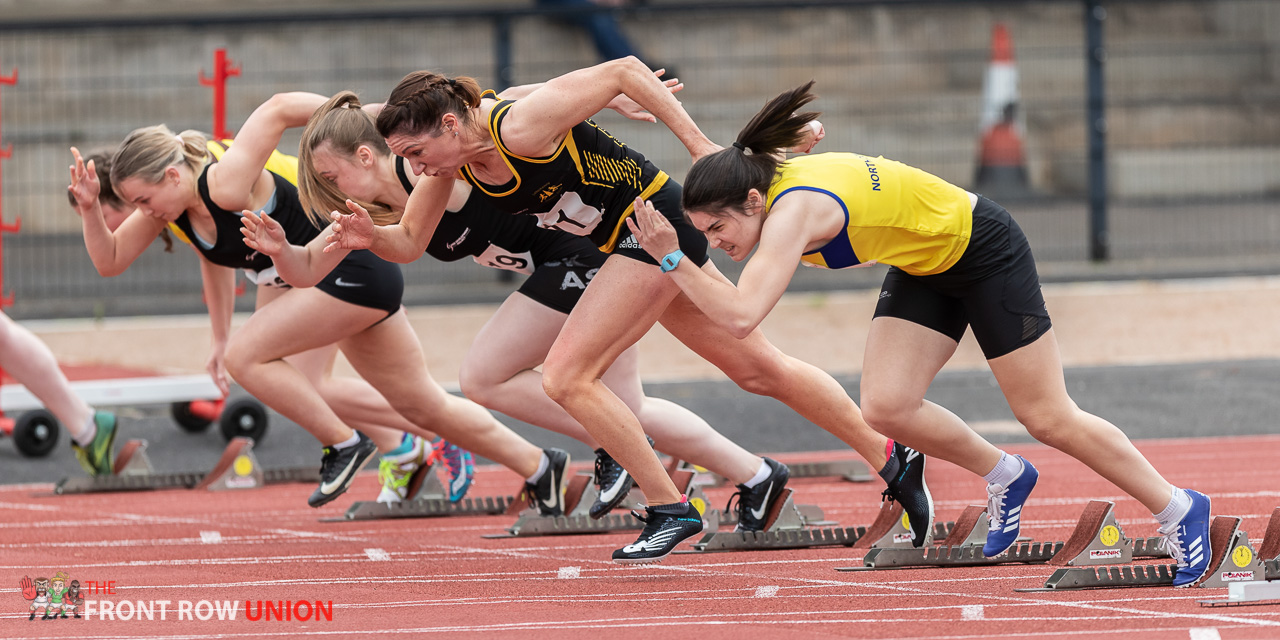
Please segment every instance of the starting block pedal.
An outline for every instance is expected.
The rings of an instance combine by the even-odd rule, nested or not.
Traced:
[[[806,528],[812,521],[793,500],[793,490],[784,487],[781,500],[775,500],[766,516],[764,530],[749,532],[728,531],[724,532],[718,531],[723,514],[718,509],[707,513],[707,525],[701,538],[692,544],[692,550],[682,550],[675,553],[690,553],[739,550],[781,549],[802,548],[815,546],[813,537]],[[822,518],[821,510],[815,506],[810,506],[816,513],[818,520]],[[826,542],[826,544],[840,544],[837,542]]]
[[[642,529],[645,524],[628,513],[610,513],[599,519],[592,519],[588,514],[589,507],[596,498],[596,489],[589,476],[575,476],[565,489],[565,516],[542,516],[525,501],[516,501],[507,511],[519,510],[518,520],[502,534],[485,534],[484,538],[528,537],[554,535],[577,535]],[[667,469],[678,490],[685,494],[692,505],[705,517],[707,513],[707,499],[699,485],[694,482],[696,471],[684,469],[673,471]]]
[[[292,482],[319,482],[319,473],[313,469],[286,469],[263,471],[252,452],[253,440],[237,436],[228,444],[218,462],[210,472],[156,473],[146,453],[148,441],[137,439],[128,441],[121,447],[113,464],[113,474],[108,476],[74,477],[60,480],[53,491],[58,494],[120,492],[182,488],[187,489],[223,490],[257,488],[269,484]]]
[[[892,548],[872,549],[864,558],[862,567],[854,567],[842,570],[863,570],[914,567],[982,566],[1010,563],[1039,564],[1046,563],[1061,566],[1072,566],[1126,563],[1136,556],[1153,557],[1166,554],[1156,551],[1156,539],[1139,540],[1141,547],[1125,536],[1113,513],[1114,504],[1106,501],[1091,501],[1085,508],[1069,540],[1065,542],[1047,542],[1019,541],[1003,554],[992,558],[984,557],[982,550],[988,531],[988,520],[985,506],[969,506],[962,513],[950,535],[938,545],[921,548]]]
[[[423,518],[453,516],[498,515],[505,513],[515,499],[507,496],[472,498],[466,498],[452,503],[433,463],[419,468],[410,478],[406,493],[410,499],[395,503],[380,503],[376,501],[357,501],[350,506],[342,518],[329,520],[334,521],[369,520],[404,518]]]
[[[1262,561],[1254,551],[1245,532],[1239,530],[1240,518],[1232,516],[1215,516],[1210,523],[1211,554],[1209,569],[1200,581],[1189,586],[1226,588],[1230,583],[1262,581],[1266,575]],[[1046,582],[1044,588],[1014,589],[1020,592],[1032,592],[1100,588],[1112,588],[1171,585],[1178,566],[1171,564],[1146,564],[1082,568],[1076,567],[1058,569]]]

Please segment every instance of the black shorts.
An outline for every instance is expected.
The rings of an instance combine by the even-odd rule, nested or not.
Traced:
[[[926,276],[913,276],[892,266],[885,278],[874,315],[899,318],[930,328],[958,342],[970,325],[986,359],[994,359],[1032,343],[1051,328],[1029,243],[1020,228],[1003,207],[979,195],[973,214],[973,225],[969,245],[957,263],[942,273]]]
[[[537,264],[532,274],[523,283],[517,291],[533,300],[554,310],[567,314],[571,312],[589,283],[607,259],[607,255],[600,251],[587,241],[585,249],[575,254]]]
[[[696,229],[684,215],[681,205],[682,187],[672,179],[668,180],[650,200],[656,209],[668,219],[676,230],[680,249],[684,252],[686,258],[699,267],[704,266],[708,258],[708,241],[704,234]],[[656,266],[660,263],[646,252],[624,221],[623,226],[613,253]]]
[[[389,316],[400,309],[404,290],[404,279],[399,265],[382,259],[369,250],[353,251],[318,284],[316,288],[342,301],[361,306],[384,310]]]

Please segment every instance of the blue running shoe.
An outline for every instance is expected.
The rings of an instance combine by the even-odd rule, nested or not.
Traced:
[[[983,548],[984,555],[988,558],[998,556],[1006,551],[1017,541],[1020,531],[1022,509],[1038,478],[1038,472],[1031,463],[1020,456],[1016,456],[1023,463],[1023,471],[1007,487],[996,484],[989,484],[987,489],[989,494],[988,503],[989,533]]]
[[[449,474],[449,483],[447,488],[449,501],[455,503],[460,501],[466,494],[474,479],[474,462],[472,453],[440,438],[433,443],[433,458],[443,460]]]
[[[1178,564],[1173,583],[1174,587],[1189,587],[1199,583],[1208,570],[1212,554],[1210,543],[1210,498],[1204,494],[1190,489],[1184,489],[1191,499],[1191,506],[1188,512],[1180,521],[1158,529],[1158,533],[1164,537],[1163,546]]]

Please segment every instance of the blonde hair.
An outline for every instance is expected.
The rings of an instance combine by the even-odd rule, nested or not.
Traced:
[[[113,183],[118,184],[127,178],[138,177],[152,184],[160,182],[167,168],[185,163],[197,176],[207,162],[206,135],[194,130],[186,130],[178,134],[173,133],[165,124],[137,129],[130,133],[121,144],[112,159],[110,176]]]
[[[343,91],[333,96],[312,114],[301,137],[298,156],[299,160],[298,187],[300,200],[313,224],[324,229],[330,222],[328,216],[331,211],[347,212],[345,201],[349,198],[333,183],[323,178],[314,165],[314,151],[327,142],[333,152],[349,158],[354,157],[358,148],[365,144],[382,156],[391,156],[391,150],[377,131],[372,117],[362,109],[358,96],[350,91]],[[350,197],[368,211],[374,223],[381,226],[398,223],[403,214],[382,203],[360,201]]]

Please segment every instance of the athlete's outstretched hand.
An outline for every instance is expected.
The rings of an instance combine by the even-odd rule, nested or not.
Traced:
[[[367,211],[361,206],[348,198],[345,203],[352,213],[348,214],[343,214],[336,211],[331,212],[330,216],[334,223],[330,225],[331,232],[326,238],[327,244],[324,251],[329,252],[345,249],[356,250],[367,249],[372,246],[374,224]]]
[[[626,219],[627,225],[646,252],[656,260],[660,261],[668,254],[679,249],[678,238],[674,228],[664,215],[657,211],[651,202],[638,198],[635,203],[633,216]]]
[[[32,580],[28,576],[24,576],[20,581],[20,586],[23,598],[29,600],[34,600],[37,596],[37,591]]]
[[[607,108],[614,110],[629,119],[656,123],[657,119],[633,100],[624,94],[620,94],[608,104]],[[677,78],[663,80],[663,84],[674,94],[684,89],[684,84]],[[661,78],[665,73],[666,69],[659,69],[653,72],[656,77]]]
[[[276,256],[286,247],[287,240],[284,230],[278,222],[265,213],[260,214],[245,209],[242,213],[242,226],[241,231],[244,237],[244,241],[247,246],[267,256]]]
[[[70,183],[68,190],[76,200],[76,212],[82,214],[96,203],[100,192],[100,184],[98,179],[94,162],[90,161],[87,166],[77,148],[70,147],[75,163],[70,166]]]

